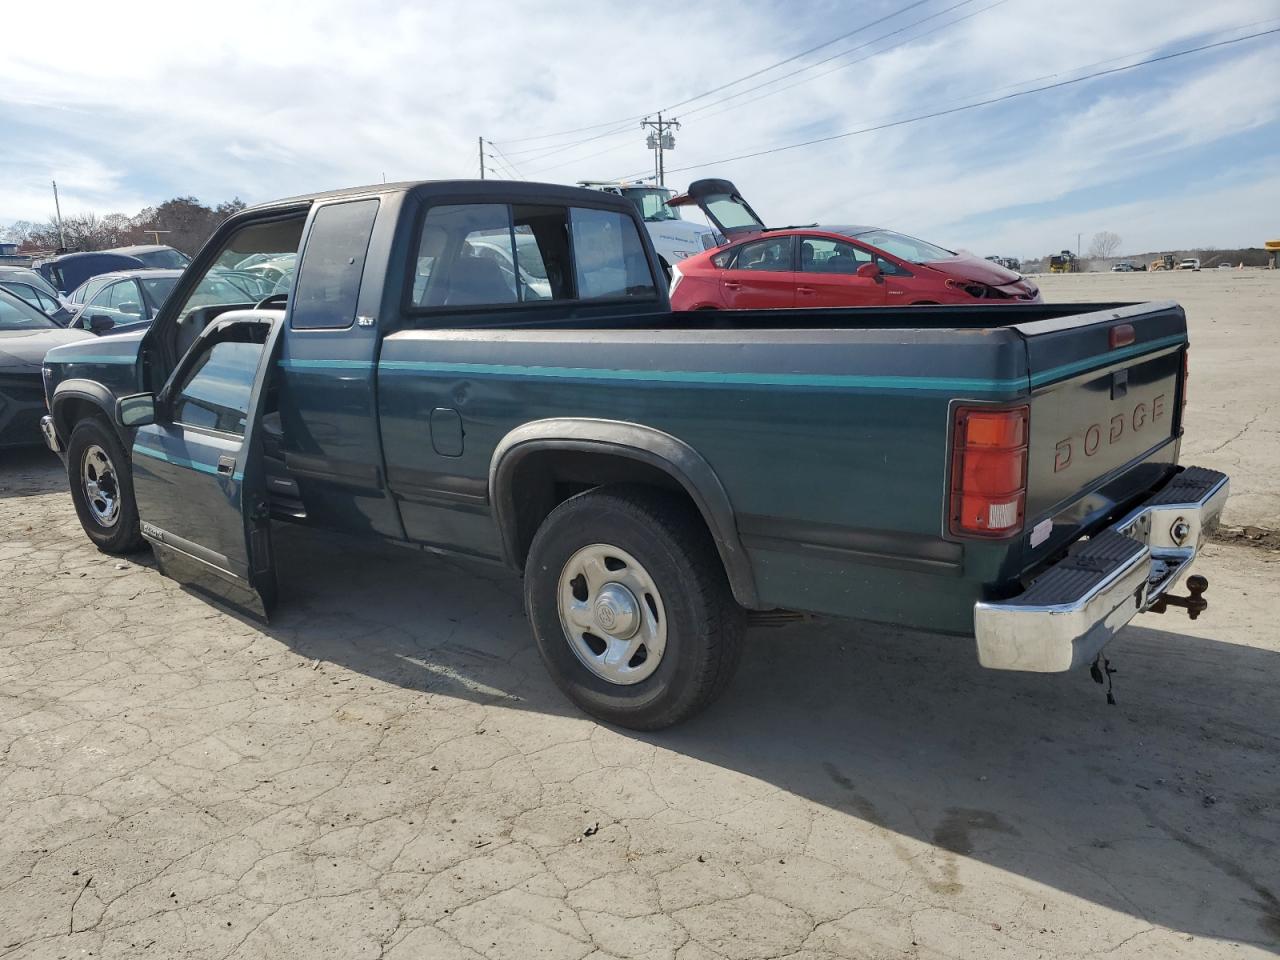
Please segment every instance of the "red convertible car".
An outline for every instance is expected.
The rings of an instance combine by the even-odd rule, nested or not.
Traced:
[[[688,192],[669,200],[670,205],[697,205],[728,240],[726,244],[684,260],[672,268],[671,303],[675,310],[906,305],[1043,302],[1037,286],[1017,273],[971,254],[959,253],[882,228],[867,226],[797,226],[768,229],[728,180],[708,179],[691,183]]]

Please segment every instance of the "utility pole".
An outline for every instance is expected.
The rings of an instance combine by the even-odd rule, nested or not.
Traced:
[[[678,120],[664,120],[660,111],[656,120],[644,119],[641,123],[642,129],[651,129],[646,141],[647,146],[654,152],[655,164],[655,176],[659,185],[665,185],[665,151],[674,149],[676,143],[672,131],[681,127]]]
[[[66,246],[65,235],[60,210],[60,205],[56,181],[51,181],[53,190],[60,241],[60,248],[64,250]]]
[[[484,139],[482,136],[478,138],[478,144],[480,168],[480,179],[485,179],[486,171],[485,166],[484,143]]]
[[[1081,254],[1081,238],[1082,234],[1078,231],[1077,238],[1077,259],[1079,259]]]

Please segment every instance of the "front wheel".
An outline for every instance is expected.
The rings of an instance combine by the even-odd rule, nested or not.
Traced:
[[[558,687],[578,706],[592,716],[630,729],[653,730],[677,724],[707,707],[726,687],[740,659],[746,616],[734,599],[712,539],[691,503],[659,491],[634,487],[612,487],[588,491],[563,502],[547,517],[534,538],[526,565],[525,601],[541,656]]]
[[[139,550],[144,546],[134,497],[128,457],[115,431],[100,418],[88,418],[77,423],[68,441],[67,456],[68,476],[72,497],[82,528],[100,550],[110,553],[127,553]]]

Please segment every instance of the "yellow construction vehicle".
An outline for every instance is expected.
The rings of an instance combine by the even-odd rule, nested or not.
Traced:
[[[1171,254],[1166,254],[1159,259],[1152,261],[1149,266],[1150,271],[1164,270],[1171,271],[1175,269],[1175,257]]]
[[[1050,273],[1075,273],[1080,272],[1080,262],[1074,253],[1069,250],[1063,250],[1060,255],[1050,255]]]

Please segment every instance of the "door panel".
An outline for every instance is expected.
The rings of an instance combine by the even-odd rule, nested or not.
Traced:
[[[721,272],[720,282],[723,301],[728,309],[757,309],[788,308],[795,305],[796,273],[794,269],[793,241],[789,234],[748,242],[737,248],[728,267]]]
[[[825,237],[801,235],[796,305],[800,307],[856,307],[885,305],[886,299],[886,285],[883,278],[875,279],[858,276],[856,272],[862,266],[873,262],[872,254],[855,245]]]
[[[263,620],[275,605],[276,588],[259,428],[266,395],[264,380],[274,365],[281,325],[270,321],[237,319],[214,323],[193,346],[158,399],[158,410],[170,410],[173,418],[138,428],[133,445],[133,486],[144,535],[153,546],[163,574]]]

